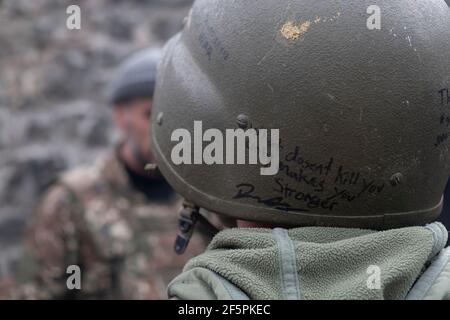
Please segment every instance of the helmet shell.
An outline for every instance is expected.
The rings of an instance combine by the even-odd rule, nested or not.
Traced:
[[[367,26],[371,1],[341,0],[336,1],[314,0],[251,0],[239,1],[197,0],[186,21],[184,29],[167,44],[163,60],[159,68],[154,104],[152,134],[154,149],[161,171],[176,190],[191,201],[206,209],[240,219],[265,222],[289,226],[316,225],[381,229],[423,224],[433,220],[441,213],[443,191],[449,175],[449,145],[448,141],[450,108],[447,98],[450,85],[450,9],[444,0],[415,1],[403,0],[378,0],[382,28],[372,30]],[[202,121],[203,129],[216,128],[223,131],[237,127],[240,115],[245,115],[254,128],[280,129],[280,170],[275,176],[260,175],[260,165],[174,165],[170,155],[176,143],[170,140],[174,129],[184,128],[192,132],[194,121]]]

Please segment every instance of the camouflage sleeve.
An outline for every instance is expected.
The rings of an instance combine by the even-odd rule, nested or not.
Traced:
[[[39,206],[30,224],[26,234],[26,246],[17,281],[22,283],[16,297],[26,299],[61,299],[70,298],[66,285],[66,270],[69,265],[78,264],[78,249],[77,228],[73,212],[81,209],[74,196],[68,189],[61,185],[56,185],[48,191]]]

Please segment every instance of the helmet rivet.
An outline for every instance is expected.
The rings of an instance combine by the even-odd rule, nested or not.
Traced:
[[[250,122],[248,116],[244,115],[245,114],[242,114],[238,115],[236,123],[237,123],[238,127],[242,129],[246,129],[250,127]]]
[[[392,186],[396,186],[400,184],[401,183],[403,179],[403,175],[401,173],[397,173],[391,176],[393,177],[390,178],[390,182]]]
[[[158,125],[162,125],[163,121],[163,112],[161,112],[157,115],[157,119],[156,120]]]

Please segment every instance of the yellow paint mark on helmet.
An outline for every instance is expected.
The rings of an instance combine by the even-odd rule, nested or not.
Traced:
[[[300,25],[295,25],[292,21],[288,21],[288,22],[284,24],[280,31],[283,37],[289,40],[298,40],[303,34],[307,32],[311,25],[311,24],[310,20],[305,22]]]

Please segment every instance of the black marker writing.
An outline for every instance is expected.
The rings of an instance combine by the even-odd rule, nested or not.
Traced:
[[[448,88],[445,88],[438,91],[441,97],[441,105],[444,106],[447,104],[450,104],[450,97]]]
[[[262,197],[255,195],[255,186],[247,183],[243,183],[236,186],[238,190],[237,194],[232,199],[251,199],[255,200],[259,203],[263,204],[269,207],[280,210],[287,211],[308,212],[309,210],[302,208],[296,208],[292,207],[289,203],[285,202],[284,201],[283,197],[275,197],[264,199]]]

